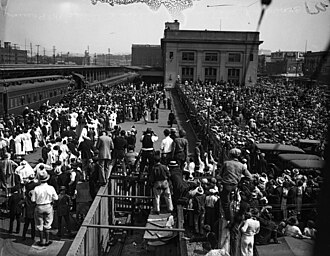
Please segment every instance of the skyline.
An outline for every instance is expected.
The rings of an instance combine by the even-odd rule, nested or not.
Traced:
[[[111,6],[106,3],[97,2],[94,6],[90,0],[59,0],[55,1],[47,0],[32,0],[28,1],[18,0],[1,0],[2,12],[0,37],[1,41],[9,41],[19,45],[20,49],[30,48],[32,42],[34,53],[38,44],[42,52],[46,47],[46,55],[52,54],[52,47],[56,47],[56,52],[82,53],[89,47],[90,54],[96,54],[108,53],[108,47],[111,54],[127,54],[131,53],[132,44],[142,44],[159,45],[166,23],[178,18],[181,30],[243,31],[256,31],[261,8],[259,1],[235,0],[216,0],[184,1],[193,6],[176,13],[171,12],[162,4],[171,0],[153,1],[157,7],[150,8],[146,3],[134,3],[127,5],[119,5]],[[258,48],[274,51],[304,51],[307,43],[307,51],[322,51],[326,48],[330,38],[330,10],[323,6],[323,11],[318,11],[316,7],[329,2],[329,0],[320,1],[316,0],[293,0],[287,1],[273,0],[271,5],[267,9],[260,28],[260,40],[264,42]]]

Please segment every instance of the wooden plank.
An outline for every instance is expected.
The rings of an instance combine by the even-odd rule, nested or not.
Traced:
[[[182,256],[188,256],[187,246],[186,241],[187,240],[183,239],[184,234],[183,232],[179,232],[179,255]],[[178,217],[178,227],[179,229],[183,229],[184,227],[184,222],[183,209],[182,205],[178,205],[177,207]]]

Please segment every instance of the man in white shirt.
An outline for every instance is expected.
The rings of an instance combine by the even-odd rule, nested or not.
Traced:
[[[165,138],[162,141],[160,146],[161,158],[161,163],[165,165],[166,165],[170,162],[172,153],[173,145],[173,139],[168,135],[170,135],[170,131],[167,129],[164,130],[164,134]]]
[[[47,184],[47,182],[50,177],[48,173],[44,170],[45,171],[40,171],[39,176],[39,180],[41,184],[35,187],[31,192],[31,201],[36,203],[35,214],[35,221],[36,227],[39,233],[40,239],[37,245],[44,246],[48,246],[53,242],[49,240],[50,231],[53,220],[54,213],[53,212],[53,207],[52,205],[53,201],[58,200],[58,196],[56,192],[54,187]]]

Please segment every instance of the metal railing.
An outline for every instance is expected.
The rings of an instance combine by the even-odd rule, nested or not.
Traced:
[[[152,208],[152,194],[145,182],[137,181],[132,182],[128,188],[123,185],[127,181],[127,177],[120,175],[114,170],[110,176],[107,185],[100,188],[72,244],[67,253],[68,256],[89,256],[104,255],[108,250],[111,230],[132,230],[167,231],[178,232],[178,255],[187,256],[186,240],[182,239],[184,233],[183,222],[183,211],[181,206],[178,206],[178,228],[160,228],[150,227],[152,228],[131,226],[130,223],[124,225],[116,225],[116,212],[129,212],[132,214],[136,207],[148,210]]]

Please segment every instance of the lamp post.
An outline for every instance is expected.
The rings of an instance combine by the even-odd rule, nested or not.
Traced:
[[[208,154],[209,138],[209,134],[210,136],[209,132],[210,126],[209,128],[210,124],[210,108],[212,104],[212,100],[211,98],[207,98],[206,100],[207,110],[207,133],[206,150]]]

